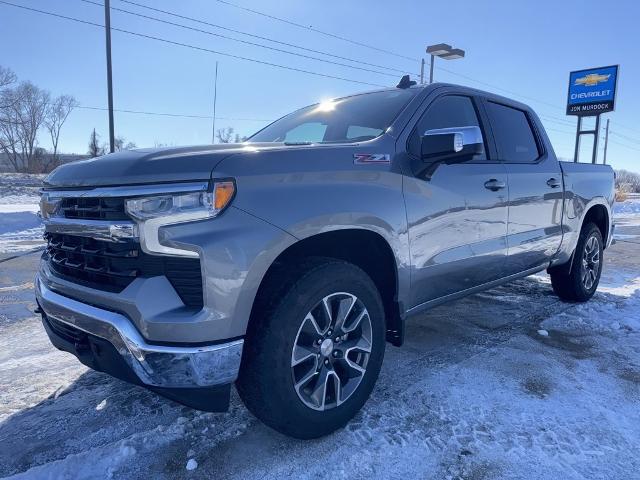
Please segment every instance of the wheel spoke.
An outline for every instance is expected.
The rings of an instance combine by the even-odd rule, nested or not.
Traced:
[[[321,409],[324,409],[326,400],[327,388],[328,379],[330,375],[330,372],[328,368],[322,367],[314,389],[313,390],[310,396],[310,398],[314,401],[315,405]]]
[[[316,358],[318,352],[312,347],[303,346],[298,344],[294,346],[291,364],[292,367],[296,366],[306,361],[311,358]]]
[[[344,328],[343,329],[344,332],[347,333],[354,331],[360,324],[362,320],[365,316],[368,316],[368,311],[364,310],[358,314],[354,321]]]
[[[317,371],[315,366],[314,368],[310,368],[309,370],[294,386],[297,392],[299,393],[301,388],[305,387],[313,378],[313,377],[317,375]]]
[[[342,402],[342,384],[340,379],[337,374],[333,370],[332,375],[332,376],[334,380],[334,388],[336,405],[340,405]]]
[[[355,296],[351,296],[340,300],[334,328],[337,331],[345,331],[344,328],[345,323],[353,309],[353,307],[356,303],[357,299]]]
[[[303,323],[303,329],[305,325],[305,323],[310,323],[313,327],[317,335],[322,335],[323,332],[319,326],[315,318],[311,312],[309,312],[305,318],[305,319]]]

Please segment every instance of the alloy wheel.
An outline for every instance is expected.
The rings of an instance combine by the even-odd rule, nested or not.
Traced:
[[[347,292],[336,292],[325,297],[320,301],[307,313],[298,330],[294,344],[291,359],[291,366],[294,388],[299,398],[307,407],[321,411],[337,407],[351,397],[357,389],[365,374],[372,347],[372,326],[368,311],[361,300]]]
[[[585,289],[590,290],[596,281],[599,272],[600,262],[600,246],[597,237],[594,235],[588,238],[585,244],[582,262],[582,282]]]

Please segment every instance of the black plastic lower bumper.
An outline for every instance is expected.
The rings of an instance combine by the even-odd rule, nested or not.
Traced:
[[[51,318],[42,313],[42,319],[45,330],[54,346],[60,350],[68,352],[74,355],[85,365],[94,370],[108,374],[119,379],[148,389],[177,402],[195,409],[212,412],[224,412],[228,410],[231,384],[192,388],[173,388],[157,387],[143,384],[111,343],[99,337],[91,335]]]

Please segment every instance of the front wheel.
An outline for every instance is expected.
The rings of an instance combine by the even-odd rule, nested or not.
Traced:
[[[264,309],[255,313],[247,335],[240,374],[237,385],[241,397],[251,412],[268,425],[284,434],[299,438],[313,438],[325,435],[343,426],[354,416],[367,400],[376,382],[384,355],[385,341],[384,312],[380,296],[373,282],[360,268],[348,263],[330,259],[314,259],[286,272],[289,282],[275,278],[272,288],[266,288],[266,294],[277,298],[260,299]]]
[[[578,240],[571,267],[571,272],[567,274],[559,271],[552,271],[551,278],[553,290],[561,299],[576,302],[585,302],[593,296],[597,288],[602,271],[603,241],[599,228],[594,223],[589,223],[583,227]]]

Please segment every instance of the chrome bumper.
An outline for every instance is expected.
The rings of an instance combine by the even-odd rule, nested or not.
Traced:
[[[243,340],[237,340],[226,343],[200,347],[184,347],[151,345],[146,342],[129,320],[123,315],[86,304],[58,294],[46,287],[37,275],[35,281],[36,298],[46,316],[76,328],[88,334],[99,337],[111,343],[143,384],[156,387],[175,388],[185,388],[204,387],[231,383],[237,378],[243,349]]]

